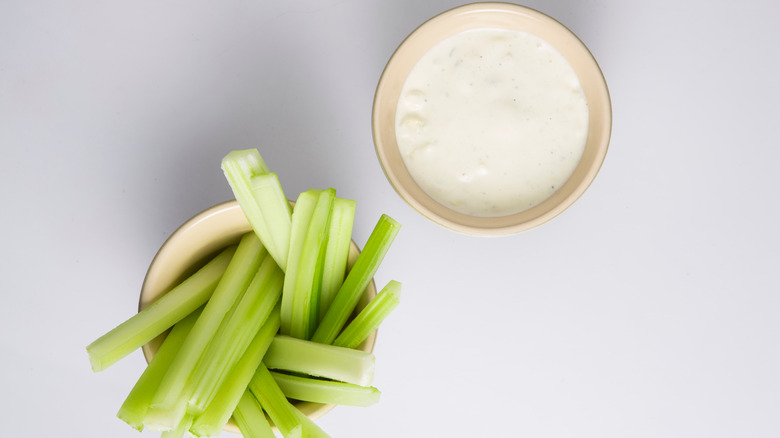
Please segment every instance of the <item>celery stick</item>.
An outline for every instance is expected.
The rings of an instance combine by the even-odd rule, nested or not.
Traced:
[[[232,151],[223,158],[223,165],[226,159],[232,165],[237,166],[243,175],[256,175],[265,174],[270,172],[269,168],[261,156],[256,148],[253,149],[239,150]]]
[[[275,438],[273,431],[258,401],[249,391],[245,391],[240,400],[233,414],[233,418],[241,433],[244,438]]]
[[[264,364],[261,363],[249,384],[249,389],[259,402],[284,437],[300,436],[308,438],[324,438],[329,436],[289,402]]]
[[[301,436],[304,438],[330,438],[330,436],[309,418],[297,409],[293,407],[294,411],[293,414],[297,419],[300,425],[301,429]]]
[[[191,377],[197,363],[226,315],[245,291],[257,270],[266,251],[254,233],[246,233],[242,238],[230,263],[211,297],[163,379],[153,400],[144,425],[155,430],[169,430],[178,425],[186,410],[188,398],[186,393],[187,383]]]
[[[287,270],[285,272],[285,278],[281,303],[281,327],[280,332],[283,334],[290,334],[293,304],[293,299],[299,264],[303,250],[307,230],[321,190],[311,189],[300,194],[295,204],[292,215],[292,224],[289,249]]]
[[[369,406],[378,402],[381,394],[377,388],[357,385],[349,383],[332,381],[287,374],[271,371],[272,375],[281,389],[288,398],[303,401],[319,403],[363,407]]]
[[[327,245],[323,263],[322,287],[319,306],[319,321],[323,318],[326,311],[344,281],[349,253],[356,208],[356,201],[336,198],[334,202],[328,232]]]
[[[293,294],[289,335],[301,339],[308,339],[313,333],[319,319],[318,308],[322,276],[322,263],[326,247],[326,242],[329,218],[335,196],[335,190],[331,188],[322,191],[319,195],[305,234],[305,238],[298,265]]]
[[[373,379],[375,363],[375,358],[373,354],[365,351],[346,348],[312,342],[282,335],[276,335],[263,360],[264,364],[270,369],[281,370],[366,386],[370,385]]]
[[[299,423],[287,432],[287,434],[282,433],[283,438],[302,438],[303,434],[303,429],[301,424]],[[295,415],[295,413],[292,414]]]
[[[282,435],[287,438],[296,427],[300,428],[300,424],[293,410],[298,410],[291,405],[274,380],[267,368],[261,362],[249,383],[248,388],[258,401],[263,409],[269,416]]]
[[[232,368],[242,355],[279,300],[283,281],[283,274],[271,256],[267,255],[263,260],[260,267],[246,291],[233,310],[223,321],[213,339],[209,344],[194,372],[190,384],[190,396],[188,413],[197,415],[203,412]]]
[[[159,335],[202,305],[209,299],[223,274],[236,248],[230,247],[222,252],[194,274],[133,316],[86,347],[93,372],[102,371],[131,352],[136,350]]]
[[[176,400],[173,405],[169,408],[164,409],[156,408],[151,405],[144,420],[144,427],[150,430],[155,431],[162,432],[174,430],[184,419],[187,415],[186,410],[187,407],[186,398],[182,397]]]
[[[342,332],[333,343],[333,345],[349,348],[357,348],[373,331],[377,329],[382,322],[397,306],[400,302],[401,283],[394,281],[390,281],[374,299],[372,299],[369,303]]]
[[[224,428],[262,360],[274,336],[278,331],[280,324],[280,318],[279,305],[276,306],[254,338],[244,354],[232,370],[229,376],[222,385],[214,398],[203,413],[197,417],[189,431],[198,436],[210,436],[217,435]]]
[[[180,348],[184,340],[200,314],[202,309],[198,309],[179,322],[175,324],[146,368],[132,389],[117,413],[117,417],[139,431],[143,431],[143,421],[151,401],[161,380]]]
[[[193,417],[190,415],[185,415],[184,417],[174,429],[167,431],[163,431],[160,438],[183,438],[190,427],[193,421]]]
[[[277,262],[282,270],[286,271],[288,248],[285,246],[289,240],[286,229],[290,214],[290,208],[288,204],[278,202],[278,198],[286,199],[279,184],[273,184],[273,178],[269,180],[261,178],[253,182],[254,178],[271,173],[256,148],[232,151],[222,159],[222,169],[235,197],[254,231]],[[261,200],[270,204],[261,204]],[[260,194],[260,198],[256,198],[256,194]]]
[[[357,304],[363,292],[372,279],[400,228],[400,224],[388,216],[383,214],[368,239],[363,249],[349,273],[311,339],[316,342],[330,345],[338,335]]]
[[[291,224],[291,215],[292,209],[289,202],[284,193],[276,173],[272,172],[255,176],[250,179],[250,184],[255,201],[261,208],[264,221],[274,242],[274,248],[278,249],[271,254],[284,272],[286,268],[290,242]]]

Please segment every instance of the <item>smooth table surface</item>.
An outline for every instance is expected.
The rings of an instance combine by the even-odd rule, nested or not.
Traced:
[[[340,196],[358,201],[355,240],[362,246],[380,214],[388,213],[404,225],[375,279],[380,287],[393,279],[404,283],[402,303],[379,330],[375,384],[382,392],[381,402],[369,408],[339,407],[318,422],[333,437],[465,436],[532,437],[780,437],[780,267],[778,122],[780,118],[779,3],[768,1],[741,2],[530,1],[525,4],[551,15],[577,33],[598,59],[610,87],[614,116],[611,148],[595,183],[571,209],[544,226],[509,238],[473,238],[441,229],[418,214],[393,193],[374,154],[370,121],[375,86],[387,60],[406,35],[431,16],[462,3],[451,1],[324,1],[314,2],[208,1],[69,2],[12,0],[0,2],[0,186],[3,298],[0,307],[0,399],[3,436],[140,437],[114,415],[145,365],[140,351],[98,375],[90,371],[85,345],[134,313],[145,270],[164,239],[193,214],[232,197],[218,164],[230,149],[258,147],[291,197],[308,188],[336,187]]]

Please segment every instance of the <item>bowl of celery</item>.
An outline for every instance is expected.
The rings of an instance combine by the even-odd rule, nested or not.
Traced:
[[[139,303],[139,310],[146,308],[150,303],[154,302],[174,286],[193,275],[193,267],[205,267],[204,260],[220,263],[219,257],[226,258],[224,251],[231,251],[233,246],[239,244],[242,238],[252,231],[251,227],[237,202],[229,201],[203,211],[182,225],[164,244],[151,264],[142,288]],[[313,419],[320,417],[335,407],[335,404],[327,404],[298,401],[294,404],[303,413]],[[361,295],[354,312],[362,310],[378,293],[372,278]],[[142,347],[147,362],[151,362],[165,336],[160,336]],[[356,348],[361,351],[372,353],[377,333],[374,331]],[[347,269],[352,268],[360,252],[356,244],[351,240],[348,250]],[[373,364],[360,368],[365,374],[351,379],[364,384],[370,380]],[[334,288],[326,289],[325,294],[331,293]],[[344,272],[340,275],[344,278]]]
[[[275,174],[269,172],[256,150],[232,151],[221,164],[236,199],[210,207],[184,223],[163,244],[150,265],[140,291],[139,312],[86,347],[93,370],[100,371],[141,347],[148,364],[116,415],[137,430],[165,431],[170,436],[215,436],[224,430],[248,436],[266,436],[275,429],[283,436],[327,436],[313,421],[339,405],[368,406],[377,402],[381,392],[372,386],[375,359],[373,352],[378,326],[399,303],[400,283],[392,280],[378,293],[373,278],[401,225],[387,215],[382,215],[361,251],[352,238],[356,202],[336,197],[334,189],[312,189],[301,193],[293,204],[284,196]]]

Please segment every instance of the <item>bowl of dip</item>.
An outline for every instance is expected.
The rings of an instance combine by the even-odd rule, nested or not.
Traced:
[[[236,244],[245,233],[253,231],[237,201],[233,200],[212,206],[191,218],[174,231],[157,252],[148,270],[142,285],[139,302],[139,312],[194,272],[222,250],[231,245]],[[332,410],[337,405],[295,401],[294,405],[303,413],[313,420],[321,417]],[[151,361],[165,338],[164,333],[143,346],[142,350],[147,363]],[[356,307],[355,314],[363,309],[378,292],[372,278]],[[358,348],[363,351],[372,352],[376,341],[375,331]],[[353,240],[350,249],[347,270],[353,266],[360,250]],[[224,429],[229,432],[241,434],[232,418]]]
[[[558,21],[534,9],[507,3],[474,3],[451,9],[425,22],[406,38],[391,57],[378,83],[373,106],[372,126],[376,154],[391,185],[410,206],[435,223],[455,231],[473,235],[495,236],[518,233],[540,225],[562,213],[586,191],[598,172],[607,152],[611,130],[611,106],[607,85],[597,62],[579,38]]]

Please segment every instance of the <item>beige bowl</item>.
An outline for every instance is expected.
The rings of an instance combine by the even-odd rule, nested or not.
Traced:
[[[164,243],[154,258],[149,268],[142,286],[139,304],[140,311],[179,282],[193,273],[221,250],[230,245],[238,242],[241,236],[252,230],[237,201],[229,201],[212,207],[198,214],[181,225]],[[296,407],[311,419],[317,419],[333,409],[335,405],[305,402],[297,402]],[[151,360],[165,337],[165,333],[142,347],[147,363]],[[358,303],[356,312],[363,308],[377,293],[375,284],[372,280]],[[376,331],[358,349],[369,352],[373,351],[376,339]],[[353,265],[359,253],[359,249],[353,240],[350,250],[348,269]],[[233,433],[240,433],[232,420],[224,429]]]
[[[551,17],[529,8],[505,3],[474,3],[452,9],[431,19],[419,27],[405,39],[388,62],[377,87],[373,109],[373,137],[378,158],[390,183],[403,199],[420,213],[437,224],[465,234],[491,236],[517,233],[540,225],[559,215],[582,195],[596,176],[607,152],[611,129],[611,105],[606,83],[598,65],[586,46],[569,30]],[[454,211],[437,202],[421,189],[407,170],[397,144],[395,128],[396,109],[402,89],[410,72],[424,54],[442,40],[459,33],[475,28],[494,28],[524,31],[544,39],[559,51],[569,62],[578,76],[586,96],[589,109],[589,124],[585,150],[579,163],[569,180],[549,198],[533,207],[519,213],[500,217],[476,217]]]

